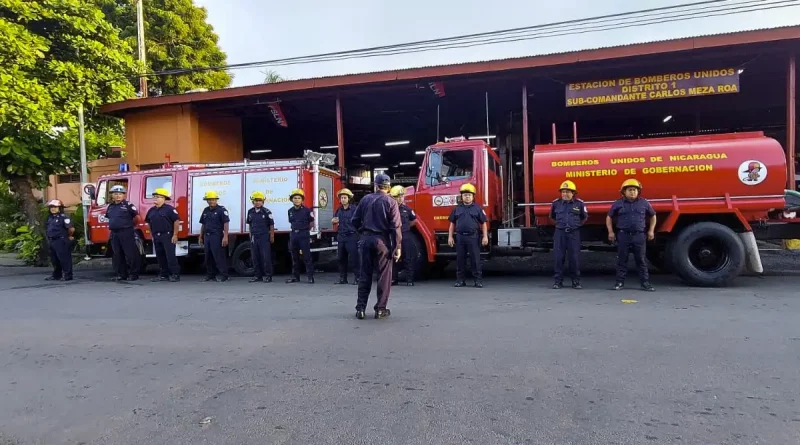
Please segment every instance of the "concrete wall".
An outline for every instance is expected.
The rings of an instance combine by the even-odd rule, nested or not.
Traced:
[[[71,207],[80,205],[81,201],[81,182],[58,184],[57,175],[50,175],[49,180],[51,185],[44,190],[40,191],[41,195],[47,201],[54,199],[58,199],[62,201],[66,207]],[[90,182],[96,182],[99,177],[106,174],[117,172],[119,164],[128,162],[126,158],[110,158],[96,160],[89,163],[89,178]]]
[[[170,155],[171,162],[186,163],[221,162],[234,162],[243,160],[242,130],[240,118],[207,114],[199,115],[191,104],[151,108],[147,110],[128,114],[125,119],[126,143],[126,151],[131,170],[137,170],[144,166],[166,163],[166,154]]]

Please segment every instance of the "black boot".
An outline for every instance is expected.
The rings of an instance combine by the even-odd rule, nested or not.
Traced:
[[[289,284],[292,283],[296,283],[300,281],[299,277],[293,277],[286,280],[285,283]]]
[[[563,284],[559,282],[557,282],[553,284],[552,288],[555,289],[561,289],[563,286]]]
[[[121,276],[117,276],[110,281],[112,281],[117,282],[126,281],[129,279],[126,277]]]
[[[57,281],[62,279],[61,277],[49,276],[44,279],[47,281]]]
[[[259,282],[263,281],[263,277],[258,276],[260,277],[255,277],[251,278],[248,282],[250,283]]]
[[[269,277],[265,277],[263,280],[264,283],[271,283],[273,280],[271,276],[267,276]]]
[[[356,313],[356,318],[360,320],[366,319],[365,318],[366,316],[365,311],[361,310],[357,310]]]
[[[484,287],[482,281],[478,280],[477,279],[474,283],[474,287],[477,288],[482,288]]]
[[[348,281],[346,277],[340,277],[339,280],[335,281],[333,284],[337,285],[341,285],[348,284]]]
[[[203,282],[207,282],[216,281],[216,277],[212,276],[206,276],[200,281]]]
[[[624,283],[620,282],[617,282],[613,288],[613,290],[618,291],[624,288]]]
[[[127,281],[131,281],[131,282],[140,280],[138,275],[133,275],[129,277]]]
[[[454,285],[454,287],[464,287],[466,286],[466,282],[464,281],[457,281]]]
[[[650,292],[654,292],[655,290],[655,288],[651,285],[649,281],[646,281],[641,284],[641,286],[642,290]]]
[[[168,281],[169,279],[169,277],[165,276],[161,276],[151,279],[151,282],[159,282]]]
[[[219,282],[226,282],[230,281],[230,280],[228,276],[225,276],[217,280]]]
[[[180,280],[180,276],[178,275],[173,275],[169,277],[169,282],[179,282]]]
[[[308,276],[307,282],[310,284],[314,284],[315,282],[315,280],[313,276],[309,277]]]
[[[391,282],[391,286],[396,286],[398,284],[398,280],[392,280]]]
[[[578,290],[582,289],[582,285],[581,285],[580,281],[573,281],[572,284],[572,288]]]
[[[389,317],[391,315],[391,311],[388,309],[380,309],[382,310],[377,310],[375,313],[375,319],[381,319]]]
[[[61,278],[61,281],[72,281],[73,279],[73,277],[71,276],[66,276]]]
[[[414,282],[409,280],[410,281],[406,281],[406,286],[412,287],[415,286]]]
[[[351,283],[349,284],[354,285],[358,285],[358,281],[360,280],[357,279],[353,279],[355,280]]]

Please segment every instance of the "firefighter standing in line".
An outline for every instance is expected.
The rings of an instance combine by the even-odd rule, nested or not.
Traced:
[[[199,222],[201,226],[199,241],[204,248],[207,275],[202,281],[207,282],[216,280],[223,283],[229,281],[229,276],[226,247],[228,246],[229,214],[225,207],[218,205],[219,194],[214,191],[207,191],[203,199],[209,204],[202,212]],[[216,278],[217,273],[221,276],[218,280]]]
[[[166,188],[157,188],[152,195],[156,206],[149,209],[145,217],[145,221],[149,226],[160,271],[158,277],[150,280],[154,282],[164,281],[175,282],[180,281],[180,269],[175,252],[180,226],[180,220],[177,210],[165,201],[171,200],[170,193]]]
[[[140,254],[136,242],[136,236],[134,230],[136,220],[139,213],[134,205],[125,200],[126,189],[120,185],[116,185],[111,188],[112,203],[108,205],[105,215],[108,221],[108,225],[111,232],[111,239],[113,259],[117,274],[113,281],[135,281],[139,279],[140,261]]]
[[[254,268],[254,276],[250,281],[251,283],[262,281],[266,283],[272,282],[272,277],[273,271],[271,253],[271,245],[274,241],[274,222],[272,212],[267,208],[263,207],[265,198],[265,194],[259,191],[252,193],[250,199],[254,206],[248,210],[246,223],[249,225],[251,238],[251,252]]]
[[[624,181],[621,187],[622,197],[614,202],[606,218],[606,225],[608,232],[608,239],[612,242],[617,241],[617,253],[618,257],[615,290],[623,289],[626,277],[629,252],[633,251],[634,257],[639,273],[642,289],[646,291],[655,291],[649,280],[649,273],[645,257],[647,240],[653,241],[656,222],[656,214],[649,202],[640,196],[642,185],[637,179],[629,179]],[[616,222],[617,234],[615,235],[613,228],[613,222]]]
[[[553,289],[560,289],[563,285],[563,271],[565,258],[569,260],[569,268],[573,289],[581,289],[580,279],[579,256],[581,246],[580,229],[588,218],[588,213],[582,200],[575,197],[578,191],[574,182],[567,180],[560,185],[561,198],[554,200],[552,204],[549,216],[555,223],[554,245],[553,249],[555,257]]]
[[[340,279],[333,284],[347,284],[348,267],[354,274],[354,279],[352,284],[357,285],[359,274],[358,241],[358,234],[352,223],[352,218],[357,206],[351,203],[354,195],[349,189],[343,188],[338,194],[341,205],[336,211],[332,220],[332,224],[338,224],[337,233],[337,253]]]
[[[413,210],[404,203],[405,187],[398,185],[391,188],[390,194],[397,202],[401,218],[402,230],[402,260],[404,265],[406,286],[414,286],[415,263],[417,256],[417,251],[411,230],[417,223],[417,218]],[[393,265],[393,276],[392,285],[396,285],[400,282],[398,281],[400,267]]]
[[[391,185],[391,181],[388,175],[380,174],[375,177],[376,191],[362,199],[352,218],[353,225],[359,230],[361,237],[359,244],[359,252],[361,264],[361,272],[358,284],[358,295],[356,307],[356,318],[364,320],[366,307],[372,287],[373,271],[377,267],[379,274],[377,286],[377,301],[374,307],[376,319],[388,317],[391,313],[387,306],[391,290],[392,270],[392,256],[396,262],[401,258],[402,230],[402,224],[397,202],[388,195]],[[392,255],[392,239],[393,235],[396,246]]]
[[[310,250],[310,230],[313,226],[314,222],[314,216],[312,211],[307,207],[303,206],[304,197],[304,193],[302,189],[293,189],[290,195],[290,199],[294,205],[288,211],[288,216],[291,227],[289,246],[292,258],[292,278],[286,280],[286,283],[296,283],[300,281],[300,271],[301,251],[302,253],[302,259],[305,264],[308,283],[314,284],[314,267]]]
[[[54,280],[69,281],[73,280],[71,248],[71,244],[74,239],[73,235],[75,230],[69,216],[65,215],[63,203],[59,200],[53,200],[48,203],[49,213],[46,224],[45,234],[48,240],[51,261],[53,269],[52,275],[46,278],[47,281]]]
[[[487,221],[486,214],[480,206],[474,203],[475,187],[471,184],[464,184],[460,189],[462,203],[455,207],[451,213],[449,219],[448,245],[451,247],[456,246],[457,254],[457,280],[454,287],[462,287],[466,286],[465,278],[466,256],[469,255],[471,260],[471,268],[474,280],[474,287],[483,288],[482,277],[482,266],[480,256],[480,245],[488,246]],[[479,228],[483,234],[479,242],[478,234]],[[457,235],[455,240],[453,234]]]

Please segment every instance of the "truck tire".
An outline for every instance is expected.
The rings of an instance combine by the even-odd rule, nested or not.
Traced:
[[[231,257],[231,265],[237,275],[244,276],[252,276],[255,270],[253,265],[250,240],[242,242],[235,248]]]
[[[685,227],[674,240],[671,250],[671,260],[674,271],[682,280],[691,285],[702,287],[725,287],[742,272],[745,266],[746,256],[744,245],[738,235],[730,228],[721,224],[712,222],[700,222]]]
[[[419,234],[413,232],[411,233],[412,239],[415,245],[416,257],[414,260],[414,265],[415,273],[414,280],[422,280],[425,274],[423,273],[426,267],[427,263],[427,251],[425,245],[422,240]]]
[[[648,260],[652,266],[662,272],[668,273],[672,272],[672,247],[674,244],[671,240],[666,243],[654,246],[647,246],[646,255]]]
[[[145,245],[143,234],[139,231],[136,231],[134,240],[135,240],[136,249],[140,257],[139,268],[139,274],[144,275],[151,260],[147,258],[146,254]]]

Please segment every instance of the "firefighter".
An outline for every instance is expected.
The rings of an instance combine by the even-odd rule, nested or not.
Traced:
[[[227,282],[229,278],[226,247],[228,247],[229,213],[224,206],[218,205],[219,194],[215,191],[207,191],[203,196],[208,205],[203,211],[200,218],[201,229],[199,239],[200,244],[204,246],[204,250],[207,276],[201,281],[206,282],[212,281]],[[215,277],[219,274],[220,278]]]
[[[405,272],[405,280],[407,286],[414,286],[415,264],[417,253],[416,247],[411,230],[417,223],[417,218],[413,210],[404,203],[405,186],[397,185],[390,190],[390,196],[394,198],[398,204],[398,209],[401,217],[402,231],[402,259]],[[392,285],[397,285],[399,282],[399,269],[398,265],[393,265],[393,276]]]
[[[606,218],[606,227],[608,231],[608,239],[613,243],[616,239],[618,257],[615,290],[622,290],[626,277],[629,252],[633,251],[634,257],[638,270],[642,289],[646,291],[655,291],[649,280],[649,273],[645,257],[646,251],[646,240],[654,240],[654,231],[656,223],[656,214],[649,202],[640,196],[643,185],[636,179],[626,179],[621,186],[622,197],[613,203]],[[613,229],[615,221],[617,230],[616,236]]]
[[[361,265],[358,287],[356,310],[356,318],[364,320],[366,307],[372,287],[373,272],[376,267],[379,273],[377,287],[377,301],[374,307],[376,319],[387,318],[391,313],[387,306],[390,293],[392,277],[392,256],[396,262],[401,258],[402,225],[397,203],[389,195],[391,181],[388,175],[378,174],[375,178],[376,191],[362,199],[352,218],[353,225],[359,230],[361,237],[359,244],[359,253]],[[392,236],[397,246],[392,250]]]
[[[53,268],[52,275],[46,278],[47,281],[54,280],[69,281],[73,280],[71,248],[71,244],[74,239],[73,235],[75,230],[69,216],[65,215],[63,203],[59,200],[53,200],[48,203],[49,213],[46,224],[45,233],[48,241],[51,261]]]
[[[306,268],[306,273],[310,284],[314,284],[314,267],[310,250],[310,230],[313,226],[314,222],[314,216],[312,210],[303,205],[304,197],[304,191],[301,189],[294,189],[290,194],[290,198],[294,206],[288,209],[288,216],[291,227],[289,246],[292,258],[292,278],[286,280],[286,283],[296,283],[300,281],[300,267],[301,255]]]
[[[471,259],[471,267],[475,288],[483,288],[482,277],[482,268],[480,256],[480,245],[488,246],[487,223],[486,214],[480,206],[474,203],[474,196],[476,192],[474,185],[468,183],[460,186],[461,204],[454,208],[449,217],[448,245],[451,247],[456,246],[457,256],[457,280],[454,287],[466,287],[465,276],[466,258],[468,254]],[[479,242],[478,236],[479,229],[483,235]]]
[[[581,246],[580,233],[580,228],[588,218],[588,213],[582,200],[576,198],[577,190],[574,182],[567,180],[560,185],[561,198],[554,200],[552,204],[549,216],[555,223],[554,245],[553,249],[555,256],[553,289],[560,289],[563,285],[563,271],[565,258],[569,260],[569,271],[574,289],[581,289],[579,263],[579,255]]]
[[[126,200],[126,189],[121,185],[116,185],[110,188],[112,203],[108,205],[105,215],[108,221],[108,225],[111,232],[111,240],[114,264],[116,269],[116,276],[113,281],[135,281],[139,279],[140,261],[140,253],[136,243],[136,237],[134,229],[139,212],[137,208]]]
[[[355,211],[356,207],[352,202],[353,194],[348,188],[344,188],[339,191],[338,196],[341,205],[336,211],[332,220],[332,224],[338,224],[337,235],[337,253],[339,269],[339,280],[333,284],[347,284],[348,267],[354,274],[354,279],[352,284],[357,285],[359,274],[358,241],[358,234],[352,223],[352,217]]]
[[[266,283],[272,282],[272,275],[273,273],[271,251],[271,244],[274,243],[274,220],[271,211],[267,208],[263,206],[265,198],[265,194],[259,191],[252,193],[250,197],[253,207],[248,210],[246,222],[249,226],[251,238],[251,252],[254,268],[254,276],[250,281],[251,283],[262,281]]]
[[[170,193],[166,188],[157,188],[152,195],[155,205],[149,209],[145,217],[145,221],[149,226],[160,271],[158,277],[150,280],[154,282],[164,281],[175,282],[180,281],[180,269],[175,252],[180,226],[180,219],[177,210],[166,202],[171,200]]]

